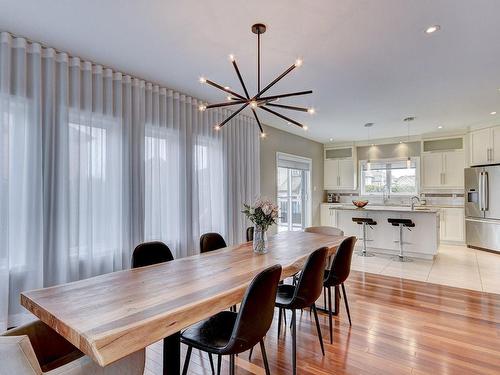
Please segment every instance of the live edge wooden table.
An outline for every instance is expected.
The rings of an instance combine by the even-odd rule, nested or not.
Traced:
[[[262,255],[253,254],[251,242],[229,247],[220,250],[147,267],[116,272],[57,286],[21,293],[21,304],[100,365],[105,366],[164,338],[163,374],[180,374],[180,331],[196,322],[209,317],[240,302],[247,287],[254,276],[267,267],[276,264],[281,264],[283,268],[281,279],[290,277],[302,268],[308,255],[316,249],[324,246],[329,248],[330,255],[334,253],[344,237],[302,232],[284,232],[268,238],[269,253]]]

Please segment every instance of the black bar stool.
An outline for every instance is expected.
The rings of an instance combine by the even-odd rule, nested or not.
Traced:
[[[404,244],[411,244],[408,242],[404,242],[403,235],[403,229],[405,228],[410,231],[412,227],[415,227],[415,223],[410,219],[392,218],[388,218],[388,222],[394,226],[399,226],[399,240],[394,241],[399,243],[400,252],[397,257],[393,259],[403,262],[409,262],[413,259],[404,256]]]
[[[363,235],[362,239],[363,241],[363,247],[362,251],[357,255],[365,257],[371,257],[375,255],[372,253],[367,252],[367,242],[369,242],[373,240],[368,240],[367,235],[367,229],[368,225],[372,230],[374,226],[378,223],[371,218],[366,218],[354,217],[353,216],[352,221],[360,225],[362,225]]]

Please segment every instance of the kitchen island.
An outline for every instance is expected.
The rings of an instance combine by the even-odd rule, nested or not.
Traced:
[[[437,253],[440,240],[440,210],[436,208],[419,206],[412,210],[411,206],[393,206],[369,205],[364,208],[357,208],[351,204],[325,204],[321,208],[321,218],[322,224],[336,227],[344,231],[347,236],[353,235],[358,237],[357,247],[362,248],[362,226],[352,221],[352,217],[359,217],[370,218],[377,222],[377,225],[367,229],[368,248],[370,252],[396,255],[399,251],[399,228],[388,223],[388,218],[395,218],[410,219],[415,223],[415,227],[410,230],[404,229],[405,255],[416,258],[425,259],[432,259]]]

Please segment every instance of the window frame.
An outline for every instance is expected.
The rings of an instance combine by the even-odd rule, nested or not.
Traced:
[[[375,192],[366,192],[365,188],[365,184],[364,173],[368,160],[360,160],[359,163],[360,191],[361,196],[368,196],[381,197],[385,195],[395,197],[408,197],[420,194],[420,157],[416,156],[410,158],[411,162],[415,164],[415,191],[410,193],[393,193],[391,190],[391,174],[386,174],[386,189],[382,192],[379,193]],[[408,158],[386,158],[384,159],[371,160],[372,163],[375,162],[379,164],[390,164],[396,162],[406,162]],[[393,170],[385,168],[387,170]]]

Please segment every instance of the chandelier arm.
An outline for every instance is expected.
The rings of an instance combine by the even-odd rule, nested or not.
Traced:
[[[267,103],[264,105],[275,107],[277,107],[290,110],[294,110],[303,112],[307,112],[310,110],[307,108],[294,106],[275,104],[271,103]]]
[[[297,65],[293,64],[286,70],[276,78],[269,84],[263,89],[259,91],[257,95],[255,97],[256,99],[260,99],[260,96],[265,92],[268,90],[289,73],[297,67],[295,66]]]
[[[285,120],[302,128],[304,128],[304,125],[283,115],[268,108],[264,107],[259,107],[259,108],[277,116]]]
[[[250,98],[247,89],[243,80],[240,72],[236,62],[237,61],[233,60],[232,63],[235,70],[237,74],[239,80],[245,93],[247,99],[249,99]]]
[[[224,87],[210,80],[206,79],[206,83],[225,92],[230,94],[242,100],[246,100],[246,98],[241,95],[234,92],[229,89],[227,89]]]
[[[220,124],[218,125],[220,129],[223,126],[233,118],[245,108],[247,107],[249,103],[247,101],[246,103],[239,108],[239,109],[234,112]]]
[[[257,121],[261,134],[265,134],[264,133],[262,126],[262,125],[254,108],[250,109],[252,110],[254,116],[256,121]]]
[[[238,100],[240,99],[232,101],[234,100],[228,102],[218,103],[211,104],[206,106],[206,109],[222,107],[245,103],[247,101],[245,100]]]
[[[261,101],[265,101],[278,99],[286,97],[296,96],[312,94],[313,92],[312,90],[308,90],[306,91],[294,92],[285,94],[281,94],[264,97],[260,97],[259,100]]]

